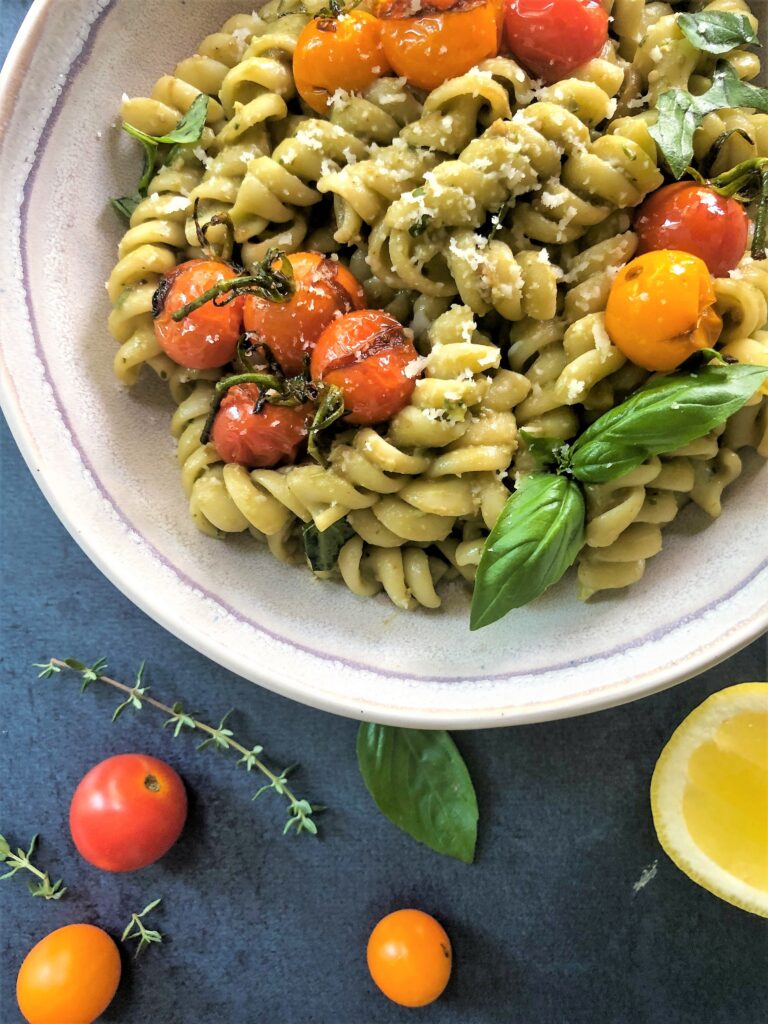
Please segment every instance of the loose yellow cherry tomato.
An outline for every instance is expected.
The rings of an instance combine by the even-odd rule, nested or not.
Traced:
[[[371,14],[357,9],[331,17],[317,17],[307,24],[298,38],[293,58],[293,68],[296,87],[303,100],[314,110],[320,113],[327,112],[329,99],[338,89],[357,92],[364,90],[390,69],[381,41],[381,22]]]
[[[121,975],[121,961],[116,945],[109,935],[100,928],[87,924],[72,924],[53,931],[34,946],[23,962],[17,978],[17,999],[20,1011],[29,1024],[92,1024],[107,1008],[115,995]]]
[[[436,1000],[444,991],[451,974],[452,954],[450,941],[444,929],[433,917],[419,910],[403,909],[390,914],[378,922],[369,939],[367,950],[367,962],[372,978],[381,991],[393,1002],[410,1007],[424,1006]]]
[[[651,371],[668,371],[674,369],[697,350],[713,346],[720,333],[723,323],[714,309],[716,298],[712,278],[705,263],[696,256],[677,250],[660,250],[646,253],[629,262],[616,276],[609,295],[605,317],[605,325],[612,342],[630,361]]]

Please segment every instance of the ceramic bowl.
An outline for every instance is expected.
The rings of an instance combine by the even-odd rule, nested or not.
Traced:
[[[89,557],[131,600],[182,640],[239,674],[291,698],[338,713],[403,725],[456,728],[505,725],[577,714],[635,699],[699,672],[757,637],[768,622],[768,532],[765,528],[765,471],[755,457],[727,493],[725,514],[711,525],[691,507],[667,530],[665,552],[650,562],[643,581],[630,590],[585,605],[577,601],[571,576],[534,604],[475,634],[468,632],[468,596],[450,588],[441,611],[398,612],[383,597],[361,601],[341,587],[279,564],[245,536],[219,543],[197,532],[188,515],[168,429],[171,405],[162,385],[149,377],[129,394],[112,379],[113,342],[106,331],[108,305],[104,287],[122,228],[105,199],[131,190],[140,158],[137,146],[116,128],[121,93],[145,95],[154,82],[239,7],[236,2],[167,0],[36,0],[9,58],[1,85],[0,120],[4,130],[0,152],[0,218],[4,231],[0,324],[2,332],[2,403],[12,431],[48,501]]]

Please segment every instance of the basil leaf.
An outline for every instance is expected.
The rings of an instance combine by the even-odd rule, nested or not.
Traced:
[[[569,447],[567,442],[559,438],[542,436],[530,432],[524,429],[520,429],[519,433],[526,445],[527,452],[535,459],[540,468],[554,466]]]
[[[356,533],[346,519],[341,519],[321,532],[312,521],[303,527],[303,537],[305,552],[313,572],[326,572],[332,570],[336,565],[339,553],[344,544]]]
[[[497,522],[485,543],[475,582],[471,608],[470,629],[477,629],[496,621],[512,609],[527,604],[560,579],[574,561],[584,542],[585,507],[580,487],[564,476],[542,473],[532,475],[506,502]]]
[[[741,81],[731,65],[726,61],[720,61],[717,66],[710,89],[701,95],[694,97],[685,90],[675,89],[663,93],[657,102],[658,118],[656,123],[648,128],[672,174],[678,179],[683,175],[693,159],[693,136],[706,114],[720,109],[744,106],[763,112],[768,112],[768,89],[760,88]]]
[[[109,200],[112,208],[129,223],[132,215],[142,198],[139,194],[135,194],[132,196],[117,198],[112,198]]]
[[[474,787],[465,763],[449,733],[442,731],[415,730],[363,722],[359,729],[357,739],[358,765],[365,784],[380,811],[399,828],[437,852],[471,864],[474,858],[477,832],[478,810]]]
[[[198,141],[201,137],[207,115],[209,98],[206,94],[201,93],[195,99],[189,109],[172,131],[163,136],[152,136],[129,124],[124,122],[123,127],[129,134],[143,142],[156,145],[163,144],[187,144]]]
[[[142,140],[144,151],[144,162],[141,176],[138,183],[136,192],[130,196],[110,199],[110,203],[117,213],[129,222],[133,213],[140,202],[147,195],[148,187],[154,173],[157,149],[157,145]]]
[[[622,476],[655,455],[670,452],[706,434],[742,407],[755,393],[768,376],[768,367],[743,364],[707,366],[694,373],[669,376],[647,386],[596,420],[576,441],[571,451],[570,470],[577,479],[588,484],[602,483]]]
[[[736,47],[746,44],[761,45],[749,19],[745,14],[720,11],[706,12],[678,14],[677,24],[690,43],[701,51],[714,54],[724,53]]]

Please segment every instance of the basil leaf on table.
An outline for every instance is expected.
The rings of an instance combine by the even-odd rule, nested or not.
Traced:
[[[768,367],[739,364],[707,366],[693,373],[669,376],[648,385],[595,421],[575,442],[569,454],[568,468],[578,480],[590,484],[604,483],[624,475],[653,456],[670,452],[708,433],[741,408],[755,393],[768,376]]]
[[[674,88],[662,94],[657,103],[658,117],[656,124],[649,127],[649,131],[674,176],[679,179],[685,172],[693,159],[693,136],[706,114],[720,109],[744,106],[763,112],[768,112],[768,90],[741,81],[732,66],[726,61],[720,61],[717,66],[710,89],[698,97],[684,90]]]
[[[585,505],[581,490],[575,482],[562,475],[539,473],[528,478],[519,490],[510,496],[484,546],[475,581],[471,608],[470,629],[475,630],[498,620],[510,610],[527,604],[560,579],[574,561],[584,542]]]
[[[747,44],[761,45],[758,37],[749,18],[744,13],[732,13],[724,11],[702,12],[694,13],[680,13],[677,18],[677,24],[690,43],[700,51],[715,54],[724,53],[736,47]]]
[[[313,522],[307,523],[303,528],[303,539],[305,552],[313,572],[326,572],[331,570],[336,566],[340,550],[344,545],[356,533],[345,518],[333,524],[325,530],[321,532]]]
[[[452,738],[447,732],[409,729],[363,722],[359,729],[357,739],[357,758],[362,777],[379,810],[396,825],[414,838],[437,852],[469,863],[473,862],[477,832],[478,810],[475,792],[467,767]]]

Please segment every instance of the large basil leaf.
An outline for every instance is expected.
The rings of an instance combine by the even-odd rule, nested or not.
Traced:
[[[678,15],[677,22],[681,30],[690,43],[699,50],[713,54],[721,54],[746,44],[761,45],[748,17],[742,13],[732,13],[724,11],[704,11],[696,13],[683,13]]]
[[[321,532],[312,521],[303,527],[303,537],[305,552],[311,568],[315,572],[326,572],[332,570],[337,564],[339,552],[344,545],[356,532],[344,517]]]
[[[575,442],[569,454],[568,468],[579,481],[591,484],[602,483],[622,476],[655,455],[671,452],[708,433],[741,408],[754,394],[768,376],[768,367],[740,364],[707,366],[693,373],[683,373],[663,378],[645,387],[595,421]]]
[[[759,111],[768,112],[768,90],[754,86],[740,80],[732,66],[726,61],[720,61],[716,69],[711,88],[699,96],[693,96],[685,90],[675,89],[663,93],[657,102],[658,116],[656,124],[650,127],[649,131],[675,178],[681,178],[693,159],[693,136],[706,114],[720,109],[742,106],[753,108]]]
[[[478,809],[474,788],[464,761],[450,735],[444,731],[427,731],[364,723],[359,728],[357,739],[357,754],[360,771],[366,786],[380,811],[403,831],[438,852],[471,864],[474,858],[477,831]]]
[[[585,507],[580,488],[565,476],[542,473],[532,475],[507,501],[484,547],[475,582],[471,609],[470,628],[474,630],[494,622],[512,609],[527,604],[560,579],[574,561],[584,542]]]

